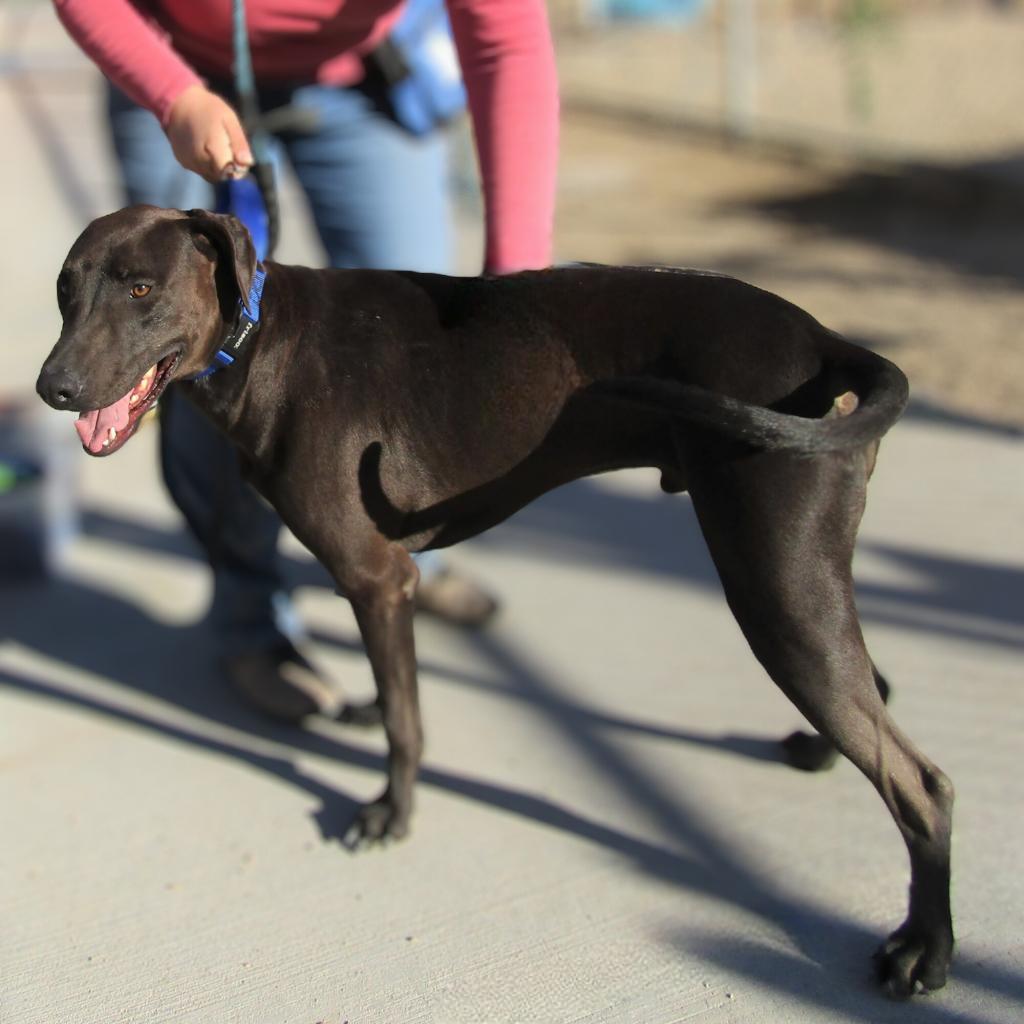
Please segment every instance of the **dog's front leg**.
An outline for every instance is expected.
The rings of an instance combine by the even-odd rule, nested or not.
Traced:
[[[423,741],[418,696],[413,626],[413,600],[419,573],[405,549],[382,540],[374,546],[372,557],[358,572],[350,573],[338,581],[353,606],[376,683],[381,714],[389,746],[387,787],[380,798],[362,808],[346,836],[346,844],[353,847],[390,838],[399,838],[407,834],[412,807],[412,792],[421,757]]]

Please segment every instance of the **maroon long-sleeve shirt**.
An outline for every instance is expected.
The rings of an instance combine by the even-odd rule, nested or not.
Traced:
[[[558,135],[558,101],[554,57],[543,0],[446,0],[469,99],[483,181],[487,224],[485,265],[496,272],[548,265],[550,261]],[[231,72],[232,0],[54,0],[58,15],[72,36],[109,79],[165,123],[172,104],[185,89],[207,77],[227,79]],[[401,0],[247,0],[246,9],[254,71],[260,81],[354,84],[363,76],[362,59],[387,33],[401,11]]]

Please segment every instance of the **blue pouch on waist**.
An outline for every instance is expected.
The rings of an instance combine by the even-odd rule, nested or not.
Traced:
[[[412,134],[424,135],[462,113],[466,106],[466,95],[446,9],[443,0],[410,0],[389,36],[369,57],[383,75],[390,105],[396,121]]]

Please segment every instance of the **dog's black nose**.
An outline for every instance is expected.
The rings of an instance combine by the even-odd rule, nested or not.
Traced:
[[[74,409],[81,392],[83,384],[80,378],[71,371],[56,369],[47,369],[45,366],[37,381],[36,389],[41,398],[54,408],[61,409]]]

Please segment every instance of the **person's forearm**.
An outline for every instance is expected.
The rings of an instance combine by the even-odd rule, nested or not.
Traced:
[[[156,28],[148,22],[129,0],[53,0],[57,15],[71,36],[107,77],[135,101],[153,112],[165,127],[173,103],[187,87],[201,83],[199,77],[177,54]]]
[[[495,273],[550,265],[551,256],[558,141],[558,92],[553,50],[543,0],[448,0],[453,29],[466,83],[482,177],[486,212],[486,241],[485,268]]]

